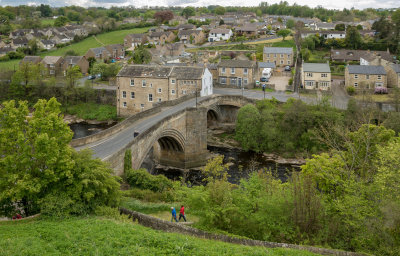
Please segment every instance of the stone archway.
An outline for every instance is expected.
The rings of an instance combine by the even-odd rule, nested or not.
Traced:
[[[154,157],[157,162],[162,165],[171,166],[177,167],[184,166],[185,160],[185,140],[182,134],[175,130],[164,130],[161,134],[153,144],[153,151]]]

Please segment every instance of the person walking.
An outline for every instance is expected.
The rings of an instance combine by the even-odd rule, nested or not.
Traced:
[[[184,211],[184,207],[185,206],[181,205],[179,218],[179,222],[180,221],[182,217],[186,223],[186,220]]]
[[[174,207],[171,207],[171,211],[172,215],[171,221],[172,223],[174,219],[177,223],[178,221],[176,215],[176,211]]]

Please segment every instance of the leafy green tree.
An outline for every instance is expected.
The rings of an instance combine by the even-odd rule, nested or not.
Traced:
[[[187,7],[186,7],[182,10],[181,15],[185,17],[187,19],[189,18],[187,17],[195,16],[196,13],[194,8],[189,6]]]
[[[48,101],[40,99],[34,106],[35,110],[30,118],[27,102],[21,102],[17,104],[13,101],[5,102],[0,110],[0,142],[0,208],[3,214],[17,205],[23,208],[26,215],[37,213],[46,202],[45,198],[51,195],[65,195],[75,202],[73,212],[77,214],[90,212],[98,205],[111,205],[118,201],[119,185],[116,178],[111,175],[111,170],[99,160],[93,160],[89,151],[77,153],[68,145],[72,138],[72,132],[64,121],[59,109],[60,105],[54,97]],[[14,214],[10,210],[7,215]]]
[[[41,4],[38,8],[41,13],[41,16],[44,17],[50,17],[52,13],[52,11],[49,5],[47,5]]]
[[[3,35],[8,35],[12,30],[12,28],[10,24],[9,19],[7,16],[1,15],[0,16],[0,34]]]
[[[287,29],[282,29],[278,31],[277,34],[279,36],[281,36],[283,41],[284,41],[287,36],[291,34],[291,31]]]
[[[150,52],[143,46],[145,45],[140,45],[136,47],[133,53],[133,55],[131,61],[136,64],[146,64],[150,62],[152,58],[152,56]]]
[[[83,76],[79,66],[76,65],[76,66],[69,67],[66,71],[66,73],[67,83],[68,87],[74,88],[78,79],[82,78],[82,76]]]
[[[288,19],[286,22],[286,27],[289,29],[293,29],[295,26],[295,21],[292,19]]]
[[[61,16],[57,17],[54,23],[54,26],[59,27],[65,26],[69,21],[70,20],[66,17],[64,16]]]
[[[362,43],[362,39],[360,34],[356,27],[352,26],[348,26],[347,28],[345,41],[347,46],[348,47],[352,49],[358,49],[360,48]]]
[[[220,15],[224,15],[226,11],[225,7],[221,6],[217,6],[219,7],[216,7],[214,11],[216,13],[214,14]]]
[[[301,55],[303,60],[307,62],[309,59],[311,55],[311,53],[309,49],[305,48],[306,49],[301,49]]]
[[[258,151],[260,150],[259,145],[259,138],[258,134],[260,130],[260,125],[261,117],[259,112],[255,106],[250,104],[243,107],[239,110],[237,119],[235,139],[240,142],[244,150],[252,149]]]
[[[125,151],[124,160],[124,172],[125,174],[128,170],[132,169],[132,154],[130,149],[129,149]]]
[[[345,31],[346,29],[345,24],[341,23],[335,25],[335,30],[340,31]]]
[[[221,155],[209,160],[208,161],[206,165],[202,170],[202,174],[207,178],[204,179],[210,182],[217,180],[226,180],[227,178],[227,171],[229,168],[227,164],[223,164],[224,157],[225,156]]]

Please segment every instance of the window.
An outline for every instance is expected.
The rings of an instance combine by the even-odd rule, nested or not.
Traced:
[[[235,68],[231,68],[231,74],[235,74]]]
[[[246,68],[244,68],[244,74],[248,74],[248,69]]]
[[[134,86],[134,79],[130,79],[130,86]]]
[[[144,104],[141,104],[141,108],[143,109],[144,108]]]
[[[306,73],[307,78],[308,77],[312,77],[314,75],[311,73]]]
[[[237,83],[237,79],[235,76],[234,78],[230,78],[230,85],[236,85]]]
[[[287,62],[288,65],[291,65],[291,61],[289,59]]]
[[[50,73],[51,74],[55,74],[55,71],[54,70],[50,70],[49,74]]]
[[[122,98],[126,98],[126,91],[122,91]]]
[[[172,79],[171,82],[171,84],[175,84],[176,80],[175,82],[175,79]]]
[[[223,75],[226,71],[225,67],[222,67],[221,73],[223,73]]]
[[[171,94],[175,95],[173,94],[175,94],[175,90],[173,88],[171,91]]]
[[[329,87],[329,82],[321,82],[320,85],[321,83],[321,87]]]
[[[160,88],[158,88],[158,93],[162,93],[162,89]]]
[[[358,83],[356,81],[354,84],[354,87],[358,87]]]
[[[327,77],[327,74],[326,73],[322,73],[321,76],[322,77]]]
[[[369,75],[366,75],[366,79],[369,79]]]
[[[355,74],[354,77],[356,79],[358,79],[358,74]]]
[[[131,92],[131,99],[134,99],[135,97],[135,92]]]
[[[305,82],[306,86],[314,86],[314,82],[312,81],[307,81]]]
[[[274,58],[278,57],[277,56],[277,54],[274,54]]]
[[[186,90],[182,90],[184,91],[181,93],[186,94],[187,93]]]
[[[152,82],[151,84],[150,82],[150,88],[154,87],[153,86]]]
[[[153,101],[153,95],[152,94],[148,94],[148,101],[151,102]]]
[[[146,80],[142,80],[142,87],[146,87]]]
[[[270,54],[267,54],[268,59],[270,56]]]
[[[279,56],[282,58],[285,56],[282,54]]]
[[[222,84],[226,84],[226,77],[220,77],[220,83]]]
[[[381,80],[382,78],[381,74],[380,76],[379,74],[377,77],[378,80]]]
[[[248,79],[246,78],[243,79],[243,84],[246,85],[248,84]]]
[[[161,102],[163,100],[160,98],[158,98],[158,102]]]
[[[126,108],[127,106],[127,102],[123,102],[123,107]]]
[[[282,60],[280,60],[280,64],[284,64],[284,61]]]
[[[289,53],[287,56],[288,60],[291,56]]]

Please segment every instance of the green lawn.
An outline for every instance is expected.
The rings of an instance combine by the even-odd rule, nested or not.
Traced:
[[[0,255],[107,255],[239,255],[300,256],[317,255],[307,252],[278,248],[270,249],[259,247],[244,246],[197,238],[186,235],[157,231],[133,223],[129,221],[124,222],[93,217],[87,218],[77,218],[58,220],[29,220],[10,222],[0,222]]]
[[[41,22],[42,26],[54,26],[55,19],[41,19]]]
[[[280,41],[275,42],[270,46],[275,47],[291,47],[295,49],[296,49],[296,46],[294,40],[283,40],[285,41],[280,40]]]
[[[72,44],[66,47],[47,52],[42,52],[44,53],[38,54],[42,57],[47,56],[63,56],[69,50],[73,50],[80,55],[84,55],[88,49],[102,46],[102,44],[97,41],[94,37],[89,37],[79,42]],[[116,44],[118,43],[123,44],[124,38],[127,34],[140,33],[146,32],[150,28],[146,27],[147,28],[138,28],[127,30],[122,30],[114,31],[97,35],[97,39],[101,42],[106,45],[111,44]],[[14,68],[14,64],[18,64],[20,60],[12,60],[10,61],[0,62],[0,69],[4,68],[9,70]]]
[[[88,103],[82,103],[80,104],[74,105],[66,107],[63,107],[66,113],[78,116],[80,118],[88,120],[97,120],[101,121],[112,120],[117,120],[117,114],[116,107],[114,106],[102,104]]]

